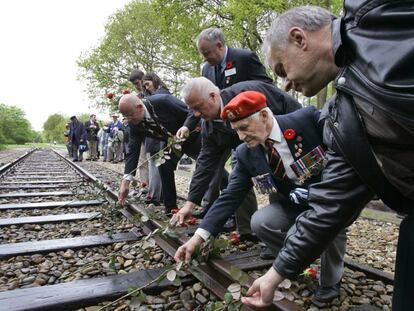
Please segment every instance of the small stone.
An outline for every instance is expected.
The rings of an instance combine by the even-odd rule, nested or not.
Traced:
[[[173,291],[167,290],[165,292],[164,290],[161,294],[162,297],[167,298],[173,296],[175,293]]]
[[[22,268],[20,271],[25,274],[26,274],[31,270],[27,268],[26,268]]]
[[[195,297],[197,301],[198,301],[202,304],[206,304],[208,300],[202,295],[199,293],[197,293],[196,297]]]
[[[35,276],[30,276],[28,277],[23,279],[22,282],[23,284],[27,284],[31,283],[35,280]]]
[[[352,276],[352,278],[356,279],[361,278],[367,277],[366,276],[363,272],[357,271],[355,271]]]
[[[386,289],[383,286],[379,285],[375,285],[371,288],[380,295],[382,295],[386,293]]]
[[[12,282],[11,282],[8,287],[8,290],[12,290],[17,288],[19,286],[19,282],[20,281],[16,280]]]
[[[387,304],[387,305],[391,305],[392,299],[393,298],[389,295],[380,295],[381,300]]]
[[[124,267],[128,267],[132,265],[133,261],[132,260],[129,260],[125,261],[123,265]]]
[[[153,257],[154,261],[159,262],[163,257],[163,255],[161,254],[155,254]]]
[[[69,249],[69,250],[66,251],[63,255],[64,258],[69,259],[74,257],[74,251]]]
[[[46,280],[42,278],[36,278],[34,281],[34,283],[39,285],[42,286],[46,284],[47,284],[47,280]]]
[[[53,271],[52,274],[54,276],[57,278],[59,278],[62,274],[60,271],[56,270],[57,271]]]
[[[370,299],[365,297],[359,297],[355,296],[351,298],[351,301],[356,304],[368,304],[370,303]]]
[[[197,293],[201,291],[202,287],[201,283],[195,283],[192,288],[193,288],[193,290]]]
[[[38,254],[35,254],[31,256],[31,259],[32,263],[37,264],[39,264],[44,261],[44,259],[42,255]]]
[[[193,297],[191,294],[192,293],[188,290],[184,290],[184,291],[180,293],[180,300],[183,301],[191,301]]]

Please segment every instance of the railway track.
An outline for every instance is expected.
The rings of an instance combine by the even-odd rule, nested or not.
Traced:
[[[35,150],[2,167],[0,171],[0,225],[1,229],[0,260],[0,309],[7,304],[7,310],[74,310],[112,300],[124,294],[132,287],[140,287],[149,283],[165,271],[165,267],[173,264],[172,257],[179,245],[188,239],[187,234],[195,228],[182,229],[179,236],[153,235],[156,245],[149,259],[144,260],[142,254],[133,247],[157,228],[164,228],[167,223],[154,218],[138,224],[136,220],[144,215],[151,216],[147,207],[138,203],[129,204],[122,208],[114,208],[117,194],[101,182],[98,188],[98,179],[80,167],[49,150]],[[182,286],[195,284],[198,280],[220,300],[224,299],[228,286],[234,282],[234,267],[255,273],[270,266],[272,262],[259,260],[256,251],[230,255],[224,258],[211,260],[182,278]],[[349,277],[359,280],[351,284],[356,287],[361,279],[368,277],[387,286],[392,283],[392,275],[356,263],[347,261]],[[285,299],[264,310],[279,310],[292,311],[310,308],[308,295],[303,295],[304,287],[301,295],[294,293],[292,301]],[[164,280],[159,284],[149,286],[146,290],[156,294],[173,285],[170,281]],[[254,279],[250,276],[242,282],[244,287],[249,286]],[[362,299],[354,305],[368,303],[373,300]],[[203,310],[199,303],[196,310]],[[251,310],[245,306],[242,310]]]

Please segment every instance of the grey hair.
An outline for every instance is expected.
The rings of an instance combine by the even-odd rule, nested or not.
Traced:
[[[181,96],[184,100],[186,102],[189,96],[194,88],[202,99],[206,99],[208,98],[210,93],[213,92],[220,93],[219,89],[213,82],[208,79],[204,77],[198,77],[188,80],[181,90]]]
[[[291,9],[277,16],[272,23],[266,34],[262,49],[264,55],[269,56],[271,49],[286,50],[288,43],[288,35],[291,28],[296,26],[301,28],[306,31],[316,31],[331,23],[332,20],[335,16],[327,10],[317,6],[299,6]]]
[[[258,120],[260,119],[260,113],[261,111],[265,111],[267,112],[269,116],[273,116],[273,113],[269,107],[266,107],[262,109],[249,116],[248,118],[250,118]]]
[[[198,49],[199,45],[199,44],[202,39],[203,39],[209,42],[214,43],[220,42],[224,45],[225,45],[225,41],[223,32],[218,28],[211,27],[211,28],[204,29],[197,37],[196,40],[196,45]]]

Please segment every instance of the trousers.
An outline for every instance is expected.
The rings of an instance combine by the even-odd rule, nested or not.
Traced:
[[[299,215],[308,208],[298,207],[287,201],[273,201],[272,203],[256,212],[251,219],[251,226],[252,230],[260,240],[264,242],[276,256],[282,247],[289,230],[292,226]],[[346,243],[347,239],[345,230],[342,230],[325,251],[321,254],[321,264],[319,281],[321,286],[326,287],[332,286],[338,283],[342,277],[344,269],[344,258],[346,247]]]

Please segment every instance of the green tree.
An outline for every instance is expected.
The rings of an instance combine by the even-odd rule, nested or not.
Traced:
[[[106,27],[106,34],[96,47],[80,56],[78,63],[80,70],[80,78],[87,82],[87,88],[91,99],[96,105],[109,106],[112,110],[116,110],[117,100],[122,93],[123,88],[134,88],[128,81],[128,76],[132,69],[139,68],[145,71],[155,71],[167,84],[176,95],[187,77],[199,75],[202,60],[197,51],[195,44],[195,39],[202,29],[209,27],[220,27],[224,31],[228,44],[235,47],[248,48],[261,55],[262,39],[275,13],[280,13],[294,6],[309,4],[322,6],[337,14],[341,8],[342,0],[289,0],[177,0],[163,0],[141,1],[137,0],[130,3],[110,17]],[[113,91],[115,95],[113,100],[108,100],[105,95],[109,91]],[[303,99],[301,95],[295,93],[295,97]],[[321,94],[320,101],[327,97]]]
[[[43,125],[43,135],[46,141],[49,142],[56,141],[60,143],[64,143],[64,134],[66,130],[66,125],[68,122],[68,118],[65,116],[58,113],[57,113],[50,115]]]
[[[33,131],[32,131],[30,122],[26,119],[25,114],[20,108],[13,106],[8,106],[0,103],[0,144],[23,144],[32,140]]]

